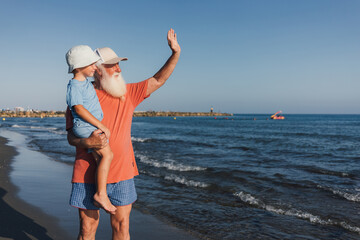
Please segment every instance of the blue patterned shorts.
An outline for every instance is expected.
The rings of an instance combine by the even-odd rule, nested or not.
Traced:
[[[123,206],[131,204],[137,200],[137,195],[133,178],[128,180],[122,181],[115,183],[107,184],[107,190],[108,196],[111,202],[115,206]],[[82,209],[94,210],[98,210],[99,208],[93,205],[93,197],[96,192],[96,185],[87,183],[72,183],[72,189],[69,203],[71,206]]]

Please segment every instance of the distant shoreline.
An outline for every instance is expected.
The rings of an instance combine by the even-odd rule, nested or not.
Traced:
[[[139,112],[134,112],[134,117],[178,117],[201,116],[233,116],[233,114],[225,113],[203,112],[188,112],[156,111],[137,111]],[[18,112],[9,111],[5,112],[0,112],[0,117],[3,118],[17,117],[30,118],[35,118],[56,117],[65,117],[65,112],[63,111],[50,111],[28,112]]]

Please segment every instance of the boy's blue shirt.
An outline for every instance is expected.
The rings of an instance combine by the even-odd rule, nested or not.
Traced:
[[[80,126],[90,124],[85,121],[74,111],[73,106],[78,105],[82,105],[96,118],[100,121],[103,119],[103,114],[97,95],[92,83],[87,79],[84,81],[79,81],[75,79],[71,79],[68,84],[67,87],[66,101],[71,111],[74,118],[74,126]]]

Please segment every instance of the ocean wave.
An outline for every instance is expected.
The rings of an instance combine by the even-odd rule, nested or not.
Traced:
[[[59,135],[67,135],[67,131],[65,130],[57,130],[59,129],[51,131],[49,132]]]
[[[145,142],[150,140],[150,138],[141,138],[131,137],[131,140],[134,142]]]
[[[46,127],[34,126],[30,126],[30,129],[34,129],[49,130],[57,130],[57,128],[53,127]]]
[[[19,125],[15,124],[10,127],[17,128],[27,128],[27,126]]]
[[[15,124],[10,127],[17,128],[21,128],[34,129],[49,130],[58,130],[58,128],[52,127],[47,127],[35,126],[31,126],[19,125]]]
[[[164,176],[148,171],[144,170],[139,170],[140,173],[145,175],[157,178],[162,178],[168,181],[170,181],[181,184],[191,187],[205,188],[209,186],[209,184],[197,181],[186,179],[185,177],[181,177],[173,174]]]
[[[360,193],[354,194],[339,190],[330,188],[331,187],[326,187],[319,185],[317,187],[324,190],[329,191],[336,195],[344,198],[350,201],[356,202],[360,202]]]
[[[205,188],[209,186],[210,185],[202,182],[191,180],[189,180],[183,177],[181,177],[174,175],[169,175],[164,177],[165,180],[171,181],[182,184],[187,186],[194,187]]]
[[[285,132],[281,135],[291,137],[304,137],[303,139],[307,140],[310,139],[326,139],[326,140],[330,139],[334,139],[339,140],[339,139],[344,140],[354,141],[358,141],[359,139],[358,137],[347,135],[340,135],[337,133],[331,134],[327,134],[314,132],[308,133],[310,132]]]
[[[300,166],[299,168],[310,173],[312,173],[324,175],[337,176],[337,177],[348,178],[354,179],[356,176],[350,173],[343,172],[330,170],[326,169],[324,169],[314,166]]]
[[[239,197],[242,201],[248,203],[252,205],[260,205],[260,201],[251,195],[243,192],[241,191],[242,192],[234,193],[234,197],[235,196]]]
[[[161,177],[161,175],[157,174],[144,170],[139,170],[140,173],[146,175],[157,178]]]
[[[141,162],[154,167],[161,168],[165,168],[169,170],[184,172],[185,171],[202,171],[206,170],[206,168],[197,166],[185,165],[180,163],[168,162],[162,162],[155,160],[151,160],[146,156],[142,155],[138,155],[138,157],[140,161]]]
[[[310,213],[295,209],[288,209],[288,210],[277,207],[271,206],[273,205],[268,205],[264,203],[250,194],[241,191],[233,194],[233,195],[237,197],[242,201],[258,208],[260,208],[273,213],[282,215],[291,216],[310,221],[311,223],[315,223],[323,225],[332,225],[339,226],[350,231],[360,234],[360,227],[350,225],[350,224],[343,221],[337,221],[329,219],[323,219],[319,216],[314,215]]]
[[[167,144],[174,144],[188,146],[194,147],[195,146],[208,147],[212,148],[217,146],[208,142],[198,141],[185,140],[179,139],[175,139],[157,138],[153,138],[155,139],[151,139],[154,141]],[[197,134],[196,136],[198,136]]]

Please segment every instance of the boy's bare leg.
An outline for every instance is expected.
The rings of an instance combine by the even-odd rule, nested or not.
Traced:
[[[99,222],[99,210],[93,210],[79,209],[80,230],[77,240],[95,240],[95,236],[96,232]]]
[[[94,205],[95,205],[102,208],[107,212],[111,214],[115,214],[116,208],[116,207],[112,205],[108,197],[106,187],[109,169],[110,169],[110,165],[113,157],[113,154],[109,145],[101,149],[95,149],[96,153],[100,155],[101,159],[98,163],[97,170],[96,179],[97,191],[94,196]]]

